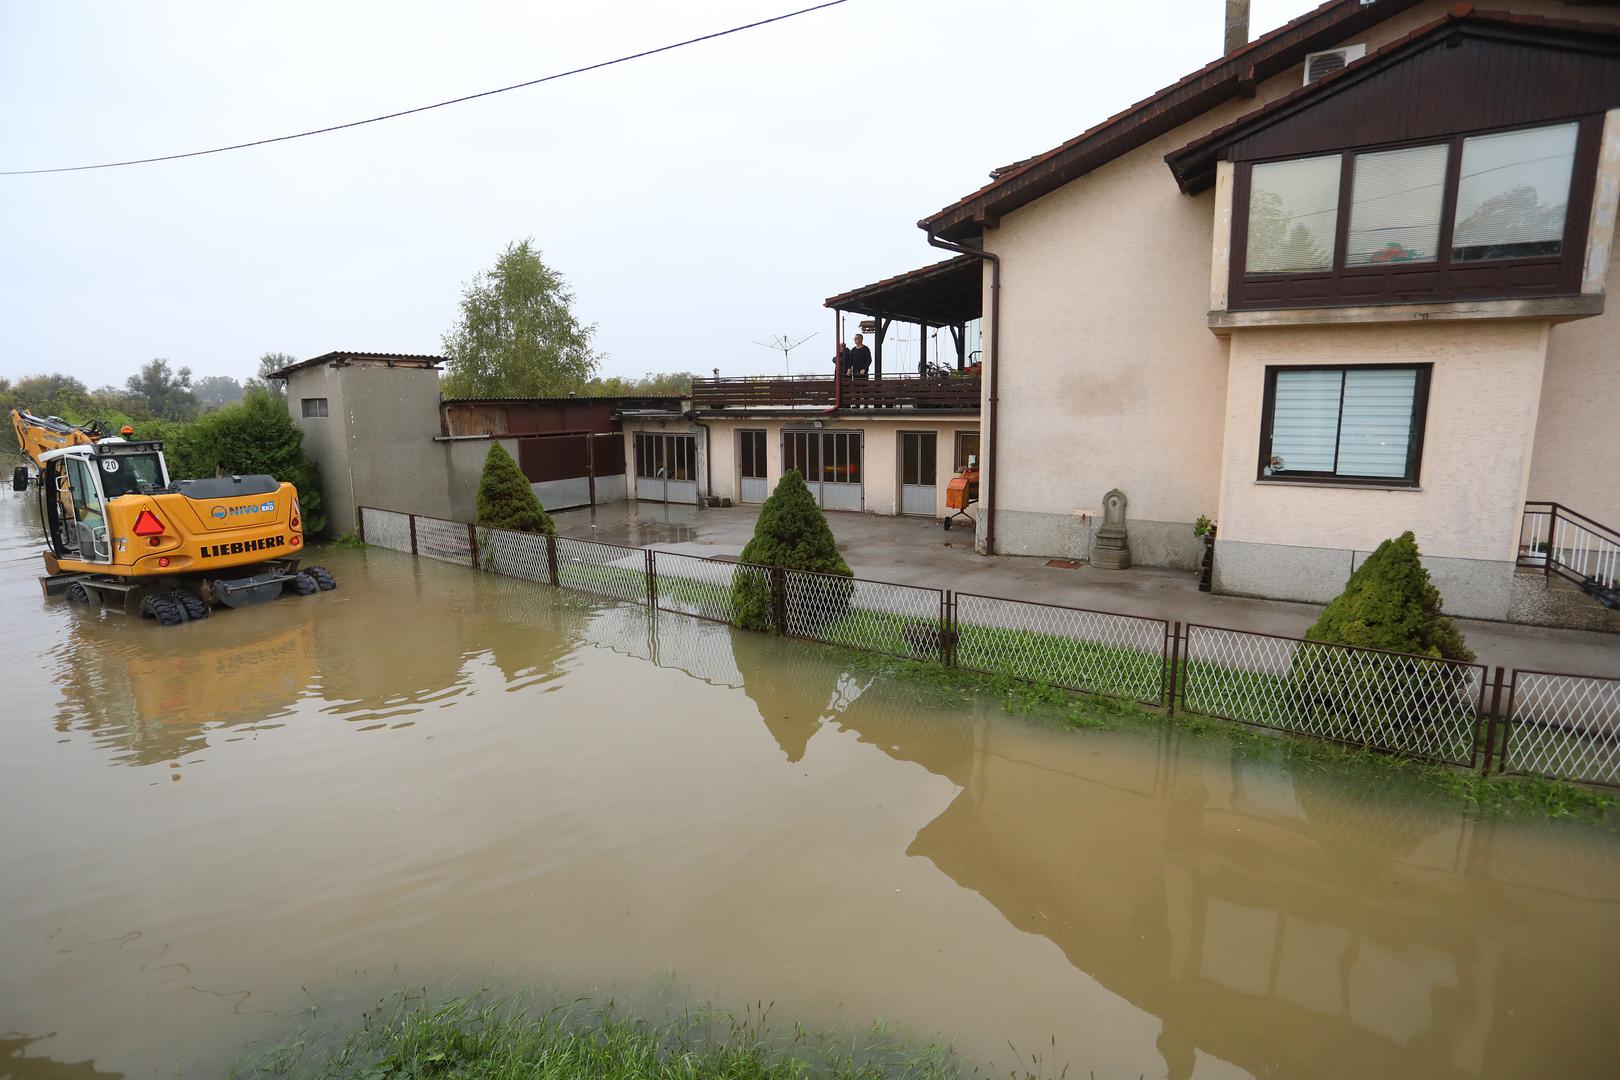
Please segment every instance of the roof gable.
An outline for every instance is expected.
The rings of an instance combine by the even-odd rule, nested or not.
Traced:
[[[1435,138],[1466,132],[1561,120],[1620,107],[1620,27],[1473,11],[1460,4],[1448,17],[1423,27],[1347,67],[1271,103],[1165,156],[1182,190],[1192,195],[1213,185],[1216,160],[1251,160],[1327,152],[1352,147]]]
[[[1053,149],[998,172],[990,184],[917,223],[919,227],[947,239],[958,240],[977,235],[998,222],[1000,216],[1036,200],[1116,158],[1167,133],[1301,62],[1307,53],[1331,47],[1416,5],[1421,0],[1382,0],[1370,4],[1360,0],[1330,0],[1310,12],[1258,38]]]

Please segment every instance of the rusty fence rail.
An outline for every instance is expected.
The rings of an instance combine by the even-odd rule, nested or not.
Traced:
[[[880,581],[762,567],[728,560],[511,531],[364,507],[360,509],[361,539],[370,545],[721,623],[1146,704],[1482,772],[1539,776],[1620,788],[1620,679],[1517,670],[1272,635]]]

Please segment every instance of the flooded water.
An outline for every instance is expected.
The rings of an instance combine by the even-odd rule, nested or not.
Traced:
[[[167,629],[40,599],[27,503],[0,498],[0,618],[7,678],[0,741],[0,1077],[215,1076],[245,1045],[406,986],[642,987],[669,971],[695,996],[725,1005],[774,1000],[777,1016],[863,1023],[879,1017],[921,1036],[953,1041],[969,1059],[1003,1076],[1018,1049],[1099,1077],[1613,1077],[1620,1056],[1620,838],[1584,824],[1471,820],[1434,800],[1295,766],[1166,728],[1067,733],[1006,716],[993,701],[945,704],[916,684],[851,671],[840,653],[565,594],[378,550],[325,553],[341,589]]]

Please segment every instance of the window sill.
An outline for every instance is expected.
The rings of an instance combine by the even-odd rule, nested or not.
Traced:
[[[1294,488],[1327,489],[1341,491],[1419,492],[1423,490],[1420,484],[1387,483],[1355,481],[1299,480],[1271,479],[1257,479],[1250,482],[1255,486],[1277,488]]]
[[[1211,310],[1208,314],[1208,327],[1219,336],[1239,328],[1380,324],[1501,319],[1545,319],[1566,321],[1599,315],[1604,312],[1604,295],[1600,293],[1552,297],[1401,304],[1226,310]]]

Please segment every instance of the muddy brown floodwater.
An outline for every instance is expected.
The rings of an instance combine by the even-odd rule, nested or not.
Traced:
[[[725,1005],[774,1000],[778,1017],[863,1023],[879,1017],[916,1035],[953,1041],[970,1060],[1005,1075],[1010,1044],[1097,1077],[1614,1077],[1620,1050],[1620,838],[1588,824],[1474,820],[1423,794],[1288,763],[1166,727],[1069,733],[1007,716],[991,701],[948,704],[913,682],[874,679],[838,652],[566,594],[379,550],[323,552],[341,589],[169,629],[40,599],[28,502],[0,497],[0,632],[5,642],[0,776],[0,1077],[215,1076],[249,1042],[297,1029],[316,1002],[328,1018],[395,988],[524,984],[573,990],[644,986],[669,971],[695,996]]]

